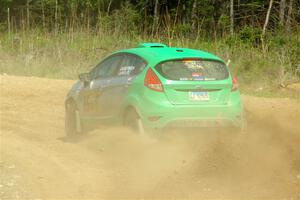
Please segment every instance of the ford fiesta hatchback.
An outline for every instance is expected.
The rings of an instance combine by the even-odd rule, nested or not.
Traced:
[[[176,48],[157,43],[142,43],[135,48],[123,50],[113,53],[102,61],[89,72],[79,75],[79,80],[68,93],[65,103],[66,112],[65,121],[66,134],[71,135],[85,132],[102,124],[122,124],[129,127],[138,132],[150,132],[170,127],[177,128],[181,127],[206,128],[225,128],[230,127],[243,128],[244,124],[240,95],[237,85],[236,79],[232,76],[223,60],[212,54],[203,51],[184,48]]]

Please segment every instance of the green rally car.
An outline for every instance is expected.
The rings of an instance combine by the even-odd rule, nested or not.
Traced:
[[[232,76],[223,60],[212,54],[203,51],[184,48],[169,47],[159,43],[142,43],[135,48],[122,50],[111,54],[102,61],[89,72],[80,75],[79,80],[68,93],[65,103],[66,112],[65,123],[67,136],[85,132],[93,127],[103,124],[119,124],[128,126],[138,132],[150,132],[167,128],[180,128],[184,127],[203,128],[223,128],[232,127],[240,129],[244,127],[243,111],[236,79]]]

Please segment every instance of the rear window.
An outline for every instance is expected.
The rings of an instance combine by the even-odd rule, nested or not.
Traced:
[[[192,81],[215,80],[222,80],[228,78],[228,71],[224,63],[217,61],[211,60],[189,59],[185,59],[181,60],[176,60],[166,61],[159,64],[154,68],[165,78],[171,80]]]

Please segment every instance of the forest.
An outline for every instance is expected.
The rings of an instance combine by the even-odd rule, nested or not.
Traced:
[[[242,31],[246,28],[252,28],[254,32],[266,31],[275,32],[283,30],[288,33],[294,28],[298,28],[300,20],[300,2],[296,0],[198,0],[134,0],[73,0],[69,1],[65,0],[0,0],[1,9],[0,16],[2,30],[12,31],[16,29],[27,29],[39,27],[46,31],[66,31],[82,29],[96,33],[103,28],[103,23],[113,23],[108,27],[112,29],[118,28],[112,25],[124,25],[120,28],[126,33],[134,32],[137,33],[157,35],[171,28],[173,32],[185,34],[190,36],[197,34],[199,30],[203,35],[217,37]]]
[[[114,50],[135,46],[138,42],[147,41],[161,42],[171,46],[181,46],[206,50],[217,54],[225,60],[231,59],[232,70],[239,76],[241,84],[245,86],[254,83],[258,79],[268,87],[286,86],[291,82],[299,81],[300,73],[300,1],[296,0],[80,0],[0,0],[0,51],[3,61],[0,65],[0,73],[43,76],[58,78],[74,78],[78,72],[84,71],[95,64],[104,56]]]

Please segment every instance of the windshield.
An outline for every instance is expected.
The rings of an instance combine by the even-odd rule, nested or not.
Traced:
[[[189,59],[184,59],[182,60],[173,60],[160,63],[155,68],[163,77],[170,80],[193,81],[216,80],[223,80],[228,78],[228,71],[225,64],[219,61],[211,60]]]

